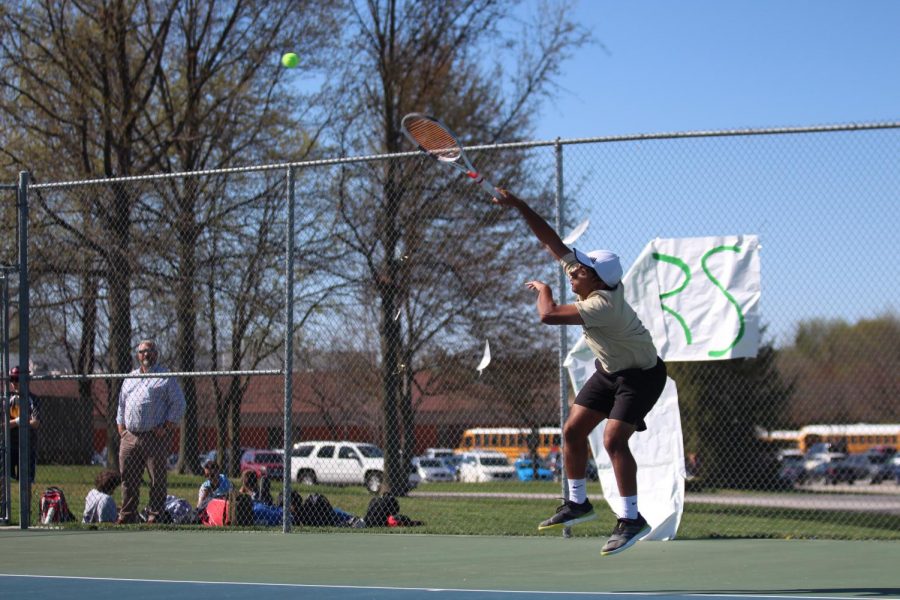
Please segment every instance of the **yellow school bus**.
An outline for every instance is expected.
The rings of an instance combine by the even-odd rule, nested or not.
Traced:
[[[478,450],[492,450],[502,452],[512,461],[517,459],[529,453],[529,437],[533,435],[534,430],[526,428],[472,428],[464,431],[456,451],[457,453]],[[537,450],[540,457],[545,458],[549,452],[559,450],[561,442],[561,429],[557,427],[542,427],[537,429]]]
[[[808,451],[814,444],[827,443],[836,451],[851,453],[858,453],[865,452],[872,448],[882,446],[891,447],[900,452],[900,424],[869,424],[859,423],[840,425],[811,425],[803,427],[799,430],[798,449],[803,452]]]

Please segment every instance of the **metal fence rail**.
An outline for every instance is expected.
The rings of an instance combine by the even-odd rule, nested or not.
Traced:
[[[151,386],[160,377],[133,378],[139,341],[152,340],[186,400],[178,429],[154,442],[168,461],[167,493],[196,507],[202,481],[221,472],[238,489],[245,471],[268,475],[274,504],[290,514],[290,490],[324,493],[353,517],[362,517],[369,500],[365,487],[436,501],[492,491],[541,499],[558,494],[560,472],[548,464],[550,483],[468,483],[484,474],[450,464],[450,482],[429,481],[443,470],[410,466],[431,449],[463,450],[463,433],[473,428],[512,428],[523,432],[482,434],[477,446],[503,445],[512,459],[532,452],[552,461],[558,450],[558,434],[540,438],[539,428],[560,426],[573,396],[562,363],[579,331],[541,326],[523,282],[537,278],[551,283],[558,301],[573,300],[559,269],[542,253],[515,214],[493,205],[476,190],[415,152],[119,179],[1,186],[3,197],[27,196],[27,291],[10,269],[4,272],[4,311],[13,316],[3,342],[16,355],[2,369],[19,364],[24,331],[30,372],[22,381],[35,396],[35,482],[9,495],[10,467],[5,473],[7,521],[26,526],[40,523],[39,497],[46,487],[61,486],[78,518],[98,472],[119,469],[120,433],[116,422],[121,388],[137,378]],[[838,456],[808,453],[804,463],[779,449],[820,442],[848,454],[865,454],[870,446],[900,448],[896,268],[900,122],[838,126],[652,134],[473,147],[474,162],[528,202],[562,233],[589,217],[591,223],[577,246],[613,248],[628,268],[651,239],[756,234],[762,245],[761,347],[757,358],[670,364],[678,388],[688,479],[686,529],[698,535],[690,519],[704,519],[717,535],[807,536],[803,514],[834,509],[834,538],[861,524],[876,538],[892,517],[900,486],[889,455],[848,475],[821,462]],[[862,432],[801,438],[804,425],[886,424],[887,432],[869,439]],[[868,498],[865,512],[847,511],[835,489]],[[475,371],[487,340],[493,357],[487,369]],[[783,511],[772,531],[761,525],[775,507]],[[140,490],[140,508],[150,503],[147,476]],[[204,474],[202,465],[214,458],[217,472]],[[712,512],[691,511],[716,499]],[[591,482],[590,496],[600,498],[599,485]],[[19,256],[8,239],[6,255]]]

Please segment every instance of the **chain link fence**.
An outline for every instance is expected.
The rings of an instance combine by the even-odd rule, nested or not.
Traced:
[[[373,529],[370,499],[387,490],[400,498],[400,511],[429,532],[528,534],[560,497],[559,425],[572,396],[562,360],[580,332],[540,325],[524,282],[538,278],[551,284],[558,302],[573,300],[560,273],[515,213],[491,204],[476,187],[416,153],[158,176],[28,185],[27,274],[30,307],[20,311],[18,272],[6,270],[9,367],[28,363],[33,422],[30,436],[36,467],[25,509],[7,467],[3,516],[8,524],[41,524],[41,495],[52,486],[63,490],[76,521],[155,521],[164,527],[186,527],[208,521],[286,530],[303,522]],[[757,358],[669,364],[678,390],[685,450],[686,502],[680,537],[896,537],[900,527],[900,414],[898,286],[893,258],[897,249],[900,124],[649,135],[473,148],[473,161],[528,202],[563,233],[591,219],[577,246],[614,248],[627,268],[651,239],[756,233],[762,244],[761,346]],[[20,425],[7,418],[4,458],[14,455]],[[5,413],[11,417],[22,389],[5,379]],[[317,494],[332,504],[325,517],[298,501]],[[27,362],[17,355],[22,323],[27,332]],[[7,239],[5,264],[17,265],[16,247]],[[498,450],[503,456],[487,461],[473,450]],[[589,495],[600,500],[599,483],[589,483]],[[4,186],[4,200],[17,194],[14,186]]]

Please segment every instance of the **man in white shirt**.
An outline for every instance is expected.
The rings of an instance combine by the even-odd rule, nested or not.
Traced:
[[[123,500],[117,524],[136,523],[141,481],[145,468],[150,474],[150,487],[147,523],[156,523],[164,510],[167,491],[167,457],[173,431],[177,428],[185,409],[185,399],[176,378],[164,376],[167,370],[157,364],[158,353],[155,341],[145,340],[138,343],[137,358],[140,366],[131,374],[142,374],[159,373],[159,377],[126,378],[119,395],[117,422],[120,439],[119,461],[123,488]]]

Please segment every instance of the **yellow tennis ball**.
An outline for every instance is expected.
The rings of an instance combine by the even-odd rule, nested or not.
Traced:
[[[296,67],[299,63],[299,58],[297,54],[292,52],[283,54],[281,61],[283,66],[288,68],[292,68]]]

